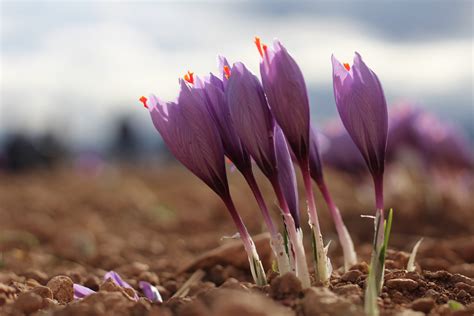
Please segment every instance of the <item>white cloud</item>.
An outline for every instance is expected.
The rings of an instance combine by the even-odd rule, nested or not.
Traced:
[[[95,18],[87,22],[67,23],[38,32],[37,45],[28,50],[2,50],[2,105],[1,114],[6,118],[1,124],[11,127],[21,123],[33,129],[43,129],[52,117],[69,120],[72,124],[80,117],[80,124],[90,125],[91,119],[98,123],[106,116],[140,106],[137,100],[140,95],[155,92],[164,98],[173,99],[178,89],[177,80],[188,68],[200,74],[215,70],[216,56],[219,52],[232,60],[244,60],[255,72],[258,68],[259,57],[252,41],[257,33],[265,39],[280,38],[294,55],[302,68],[309,85],[331,86],[330,54],[334,53],[341,60],[351,60],[353,51],[358,50],[369,65],[380,77],[385,88],[393,95],[440,95],[445,94],[472,80],[472,43],[468,40],[408,43],[387,41],[362,25],[334,18],[314,20],[310,15],[294,15],[276,20],[269,17],[249,17],[238,11],[227,11],[223,5],[214,9],[194,7],[188,10],[173,6],[154,7],[146,6],[115,5],[109,4],[96,7]],[[21,29],[17,22],[9,24],[13,19],[9,19],[6,26],[9,36],[14,36],[16,27]],[[94,135],[101,127],[96,126],[78,129]]]

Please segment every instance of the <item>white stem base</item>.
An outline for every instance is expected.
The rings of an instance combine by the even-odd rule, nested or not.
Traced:
[[[324,246],[322,236],[318,228],[318,225],[313,224],[310,213],[310,219],[309,223],[312,233],[314,251],[313,253],[315,264],[316,280],[320,282],[325,286],[328,286],[330,278],[332,271],[332,266],[327,255],[327,250]]]
[[[267,284],[266,275],[261,260],[260,260],[254,244],[250,245],[250,249],[246,249],[247,251],[250,268],[252,276],[255,282],[258,286],[263,286]]]
[[[351,266],[355,265],[357,262],[357,256],[355,251],[353,242],[347,229],[345,225],[343,223],[342,226],[338,229],[337,230],[342,249],[343,249],[344,263],[344,271],[347,272]]]
[[[284,220],[288,230],[288,234],[292,247],[295,254],[295,268],[296,276],[300,279],[303,288],[309,288],[311,285],[304,249],[302,238],[302,234],[301,229],[296,230],[295,224],[291,214],[284,214]]]
[[[282,275],[288,272],[294,271],[291,268],[289,258],[286,252],[286,251],[283,238],[279,232],[277,235],[272,237],[271,242],[271,247],[277,261],[279,274]]]

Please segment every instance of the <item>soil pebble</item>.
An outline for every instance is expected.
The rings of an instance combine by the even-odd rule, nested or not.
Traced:
[[[402,291],[412,291],[418,288],[418,283],[415,281],[411,279],[401,279],[396,278],[398,279],[393,279],[387,280],[385,284],[388,288],[397,290]]]
[[[270,286],[270,296],[276,299],[279,300],[292,297],[297,297],[302,290],[302,286],[301,282],[294,273],[289,272],[273,279]]]
[[[16,300],[13,305],[14,308],[26,314],[30,314],[35,312],[42,308],[43,304],[43,300],[41,296],[32,292],[26,292],[21,294],[20,294]]]
[[[416,311],[422,312],[428,314],[435,305],[435,301],[431,298],[427,297],[429,298],[421,298],[417,299],[410,304],[410,308]]]
[[[63,304],[68,303],[72,301],[74,297],[73,281],[69,277],[65,276],[55,276],[47,283],[47,287],[51,289],[53,296],[58,302]]]

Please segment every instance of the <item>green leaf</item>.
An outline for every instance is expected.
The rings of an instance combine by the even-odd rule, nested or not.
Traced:
[[[464,309],[464,306],[460,303],[454,300],[449,300],[448,303],[448,307],[453,311],[461,310]]]

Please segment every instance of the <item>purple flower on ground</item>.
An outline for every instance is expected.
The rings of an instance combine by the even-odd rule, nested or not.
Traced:
[[[187,85],[184,80],[180,80],[181,89],[178,98],[176,102],[163,102],[152,94],[149,98],[149,102],[148,107],[155,127],[161,135],[168,148],[179,161],[204,182],[221,197],[227,197],[229,193],[224,161],[224,150],[216,127],[210,115],[201,92],[199,92]]]
[[[202,89],[206,105],[217,127],[220,137],[222,141],[225,154],[242,173],[251,168],[251,161],[249,155],[241,143],[234,125],[224,91],[224,85],[223,81],[211,73],[209,76],[202,79],[196,80],[196,88]],[[222,62],[228,71],[223,76],[230,76],[230,71],[227,66],[228,64],[226,59],[222,57]]]
[[[245,147],[262,171],[268,178],[272,178],[276,176],[276,162],[273,137],[274,121],[267,103],[263,89],[257,77],[248,70],[243,63],[238,62],[234,64],[231,70],[231,75],[228,81],[226,91],[225,89],[228,104],[237,133]]]
[[[274,116],[284,133],[292,150],[300,163],[303,159],[307,158],[309,147],[309,136],[310,116],[309,103],[306,86],[302,72],[295,61],[282,44],[278,40],[274,40],[273,49],[266,48],[266,46],[260,47],[260,40],[256,37],[256,43],[262,56],[262,60],[260,66],[260,71],[264,90],[268,100],[269,105]]]
[[[96,292],[86,287],[79,284],[73,284],[74,294],[74,299],[81,299],[89,295],[96,293]]]
[[[355,52],[354,62],[352,68],[347,64],[343,65],[332,55],[334,93],[337,107],[340,117],[345,127],[352,139],[359,149],[363,156],[374,179],[376,200],[376,209],[383,210],[383,177],[388,131],[388,121],[387,106],[383,90],[379,80],[375,73],[370,69],[366,65],[359,54]],[[382,213],[382,223],[383,221],[383,212]]]
[[[379,80],[375,73],[370,69],[366,65],[359,54],[355,52],[354,63],[352,67],[347,64],[342,64],[332,55],[333,73],[334,94],[338,111],[341,119],[345,127],[362,154],[367,164],[370,171],[375,178],[383,175],[387,141],[388,127],[388,121],[387,106],[383,90]]]
[[[286,139],[280,127],[276,124],[274,133],[275,141],[275,148],[279,181],[290,211],[294,219],[296,226],[299,228],[300,222],[299,206],[296,177],[294,167],[288,147]]]
[[[121,278],[119,274],[114,271],[108,271],[104,276],[103,280],[106,281],[109,279],[120,287],[132,289],[134,293],[134,299],[138,301],[138,296],[136,292],[131,285],[126,282]],[[77,299],[81,299],[96,292],[86,287],[79,284],[75,284],[73,285],[74,289],[74,298]]]
[[[163,302],[162,298],[157,288],[148,282],[144,281],[140,281],[139,284],[140,289],[142,290],[144,294],[150,301],[155,302]]]

